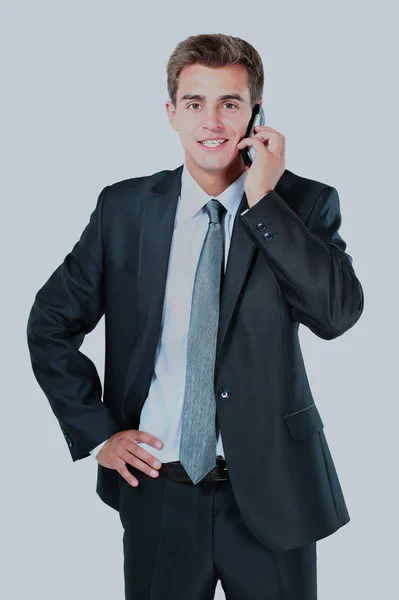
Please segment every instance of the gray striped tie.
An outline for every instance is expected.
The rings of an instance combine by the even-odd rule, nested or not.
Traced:
[[[222,224],[222,217],[226,209],[217,199],[211,199],[204,207],[210,220],[197,268],[194,286],[187,346],[187,364],[179,459],[194,484],[201,480],[216,464],[216,402],[214,392],[214,373],[219,315],[221,273],[224,269],[224,246]]]

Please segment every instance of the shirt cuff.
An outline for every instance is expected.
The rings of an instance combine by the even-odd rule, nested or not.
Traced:
[[[93,449],[90,452],[91,455],[95,457],[96,457],[98,453],[108,440],[109,438],[108,439],[101,443]]]

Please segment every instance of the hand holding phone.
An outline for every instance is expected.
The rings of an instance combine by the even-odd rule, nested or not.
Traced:
[[[242,154],[247,176],[245,179],[244,190],[246,195],[249,208],[253,206],[261,199],[274,189],[285,169],[285,137],[278,131],[270,127],[263,125],[256,125],[257,114],[260,122],[262,122],[262,114],[260,108],[255,106],[247,131],[246,136],[236,145]],[[254,147],[259,153],[258,160],[254,160],[255,156]]]

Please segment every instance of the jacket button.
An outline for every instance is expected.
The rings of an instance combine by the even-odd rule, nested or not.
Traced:
[[[266,241],[269,241],[273,239],[273,233],[269,231],[270,232],[266,232],[263,236]]]
[[[67,431],[64,429],[62,429],[62,431],[66,441],[67,441],[69,447],[72,447],[73,443],[72,441],[68,435]]]
[[[266,227],[267,226],[263,223],[261,222],[257,224],[257,229],[260,231],[264,231]]]
[[[225,389],[223,389],[219,391],[219,396],[224,399],[226,399],[230,397],[230,393],[229,390]]]

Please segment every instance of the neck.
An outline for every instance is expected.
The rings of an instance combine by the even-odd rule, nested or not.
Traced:
[[[218,196],[226,189],[241,175],[244,170],[244,166],[240,156],[223,171],[207,171],[201,168],[187,156],[185,165],[192,177],[207,194],[214,197]]]

